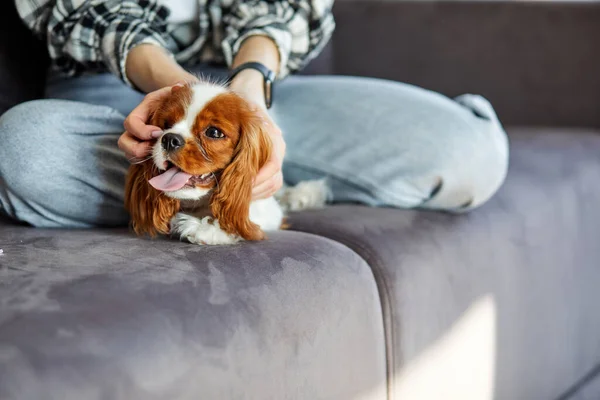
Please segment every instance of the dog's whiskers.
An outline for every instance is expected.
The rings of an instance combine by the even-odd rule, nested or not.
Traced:
[[[215,172],[211,172],[211,174],[213,177],[215,181],[217,188],[217,190],[220,190],[219,185],[218,179],[217,178],[215,174],[213,173]]]
[[[206,151],[202,145],[202,144],[198,142],[197,144],[203,157],[209,162],[213,162],[212,161],[209,157]]]
[[[133,157],[127,160],[132,164],[137,165],[137,164],[141,164],[153,158],[150,156],[143,159],[139,160],[135,157]],[[135,161],[136,159],[137,161]]]

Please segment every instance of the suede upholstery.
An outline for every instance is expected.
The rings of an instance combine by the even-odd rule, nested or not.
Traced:
[[[462,215],[341,205],[291,216],[292,231],[273,234],[267,242],[219,247],[199,247],[167,239],[151,240],[135,238],[128,230],[35,230],[0,218],[0,345],[0,400],[66,399],[496,399],[551,399],[596,400],[600,397],[600,312],[600,249],[596,240],[600,235],[600,59],[595,38],[600,37],[600,3],[588,2],[523,2],[338,0],[335,10],[338,26],[332,42],[304,73],[354,74],[402,80],[453,95],[473,91],[491,99],[511,136],[511,164],[508,180],[497,196],[479,210]],[[26,51],[9,38],[24,31],[9,2],[1,2],[0,13],[0,113],[16,103],[42,95],[45,58]]]
[[[364,393],[380,398],[385,395],[385,352],[382,317],[377,289],[367,262],[345,246],[325,238],[297,232],[280,232],[258,246],[246,243],[238,246],[202,247],[165,239],[152,242],[135,238],[125,230],[85,231],[48,231],[17,227],[3,227],[1,231],[5,254],[0,260],[2,275],[0,286],[0,399],[199,399],[265,399],[284,399],[293,391],[313,399],[351,398]]]
[[[598,364],[600,357],[600,313],[594,311],[600,300],[600,248],[597,241],[600,236],[600,189],[596,184],[600,179],[600,130],[529,129],[511,129],[512,155],[508,181],[497,196],[482,209],[460,216],[388,209],[373,209],[356,206],[341,206],[294,216],[290,221],[295,229],[319,234],[345,244],[363,257],[372,268],[381,294],[388,338],[388,356],[392,372],[399,378],[429,348],[437,343],[474,303],[490,301],[496,330],[492,349],[471,344],[477,352],[490,352],[490,362],[494,362],[496,399],[551,399]],[[464,352],[461,361],[453,360],[447,366],[438,361],[444,367],[453,369],[454,378],[471,378],[472,354]],[[409,385],[401,379],[395,387],[397,398],[402,399]]]

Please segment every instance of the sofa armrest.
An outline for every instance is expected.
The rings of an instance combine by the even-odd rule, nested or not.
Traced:
[[[379,0],[338,0],[334,10],[337,22],[337,29],[333,39],[333,69],[336,74],[369,76],[397,80],[432,89],[453,97],[467,92],[482,94],[492,101],[505,124],[600,127],[600,2],[558,1],[545,2],[531,1],[401,1]]]

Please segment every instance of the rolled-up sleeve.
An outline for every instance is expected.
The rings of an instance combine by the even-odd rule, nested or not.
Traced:
[[[97,70],[109,70],[131,86],[131,82],[127,78],[125,67],[128,51],[141,44],[153,44],[167,49],[171,47],[170,39],[166,32],[166,19],[169,12],[153,0],[91,0],[87,1],[73,0],[16,0],[17,9],[24,22],[39,36],[45,39],[50,57],[58,68],[69,75],[74,75],[82,71]]]
[[[281,79],[289,74],[300,70],[320,53],[330,39],[335,27],[332,11],[333,0],[287,0],[283,1],[263,0],[242,1],[238,0],[233,3],[228,13],[222,17],[225,28],[225,37],[221,45],[226,62],[231,66],[244,40],[251,36],[258,35],[266,36],[272,39],[278,47],[280,58],[280,70],[277,78]]]

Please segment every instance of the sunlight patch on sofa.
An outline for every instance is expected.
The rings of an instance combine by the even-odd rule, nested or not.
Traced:
[[[494,390],[496,354],[496,330],[497,314],[496,305],[492,295],[488,294],[480,298],[471,305],[445,334],[432,344],[422,353],[402,368],[395,382],[394,394],[396,399],[412,399],[429,400],[450,399],[473,400],[494,400]]]

